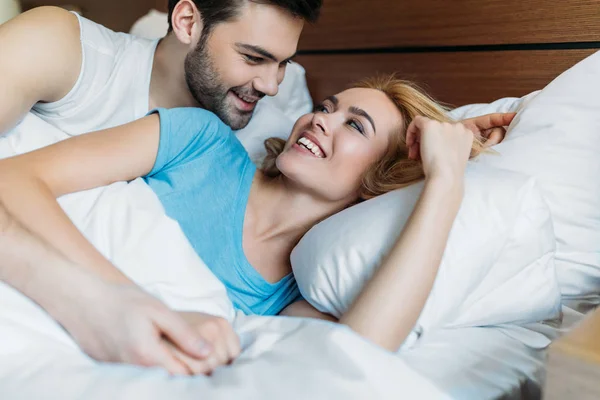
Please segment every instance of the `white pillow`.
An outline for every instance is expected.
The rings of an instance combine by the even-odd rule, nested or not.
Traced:
[[[452,110],[448,114],[453,120],[458,121],[487,114],[496,113],[505,113],[516,112],[525,104],[531,101],[540,91],[536,91],[520,98],[508,97],[499,99],[491,103],[482,103],[465,105]]]
[[[543,320],[557,316],[560,304],[560,295],[555,273],[553,256],[555,244],[550,213],[532,178],[507,171],[471,164],[466,172],[465,195],[458,215],[452,229],[435,284],[414,331],[443,327],[475,326]],[[422,182],[359,204],[323,221],[307,233],[294,250],[291,259],[294,272],[301,292],[307,301],[321,311],[339,317],[345,312],[395,241],[409,217],[422,189]]]
[[[556,267],[564,300],[576,300],[585,299],[597,305],[600,301],[600,95],[600,53],[596,53],[562,74],[526,104],[514,120],[505,140],[495,148],[501,156],[484,156],[478,161],[484,165],[501,167],[536,177],[540,188],[549,205],[553,218],[557,242]]]
[[[148,13],[137,20],[132,26],[130,32],[131,34],[142,38],[153,39],[159,39],[163,37],[167,34],[169,26],[168,18],[168,14],[154,9],[151,9]]]

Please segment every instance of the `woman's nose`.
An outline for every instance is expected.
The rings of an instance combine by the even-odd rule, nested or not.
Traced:
[[[324,134],[329,136],[329,131],[326,118],[324,113],[315,113],[314,117],[313,118],[313,127],[319,130]]]

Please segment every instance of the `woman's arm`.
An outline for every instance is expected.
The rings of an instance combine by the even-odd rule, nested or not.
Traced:
[[[432,288],[452,224],[457,213],[462,197],[462,182],[456,182],[454,186],[440,179],[427,180],[422,194],[414,210],[403,231],[386,259],[349,309],[340,319],[340,323],[346,324],[363,336],[391,351],[396,351],[414,327]]]
[[[417,118],[408,129],[407,142],[410,157],[416,159],[422,158],[426,179],[424,189],[403,231],[380,267],[339,322],[347,325],[362,336],[391,351],[396,351],[414,327],[432,288],[451,228],[462,200],[464,172],[473,140],[473,133],[462,125],[443,124],[424,118]],[[297,303],[285,310],[284,315],[306,316],[322,318],[313,312],[308,312],[305,307]]]
[[[75,264],[89,268],[102,277],[111,281],[129,283],[128,279],[97,251],[76,228],[56,201],[58,196],[109,184],[118,181],[130,180],[150,172],[155,162],[159,143],[160,129],[158,115],[152,115],[125,125],[72,138],[33,152],[0,161],[0,202],[11,215],[28,230],[39,237]]]
[[[333,322],[338,322],[338,319],[329,314],[323,313],[319,311],[311,305],[305,300],[300,300],[288,305],[285,309],[280,312],[279,316],[288,316],[310,318],[321,319]]]

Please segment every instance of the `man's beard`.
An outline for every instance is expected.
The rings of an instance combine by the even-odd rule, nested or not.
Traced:
[[[189,53],[186,57],[184,65],[185,76],[186,82],[191,93],[194,98],[201,106],[217,115],[220,119],[234,130],[242,129],[248,124],[252,116],[254,109],[250,111],[244,111],[237,109],[233,103],[228,98],[228,92],[233,91],[239,96],[245,96],[258,98],[262,98],[264,94],[257,91],[251,87],[240,87],[228,88],[223,84],[208,52],[207,39],[208,34],[204,34],[200,40],[196,49]]]

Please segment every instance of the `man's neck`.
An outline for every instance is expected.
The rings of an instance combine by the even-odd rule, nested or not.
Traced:
[[[191,94],[187,85],[183,66],[188,49],[187,46],[181,44],[173,34],[169,34],[160,41],[155,52],[150,84],[149,103],[149,109],[153,109],[159,107],[167,108],[182,107],[201,107]]]

